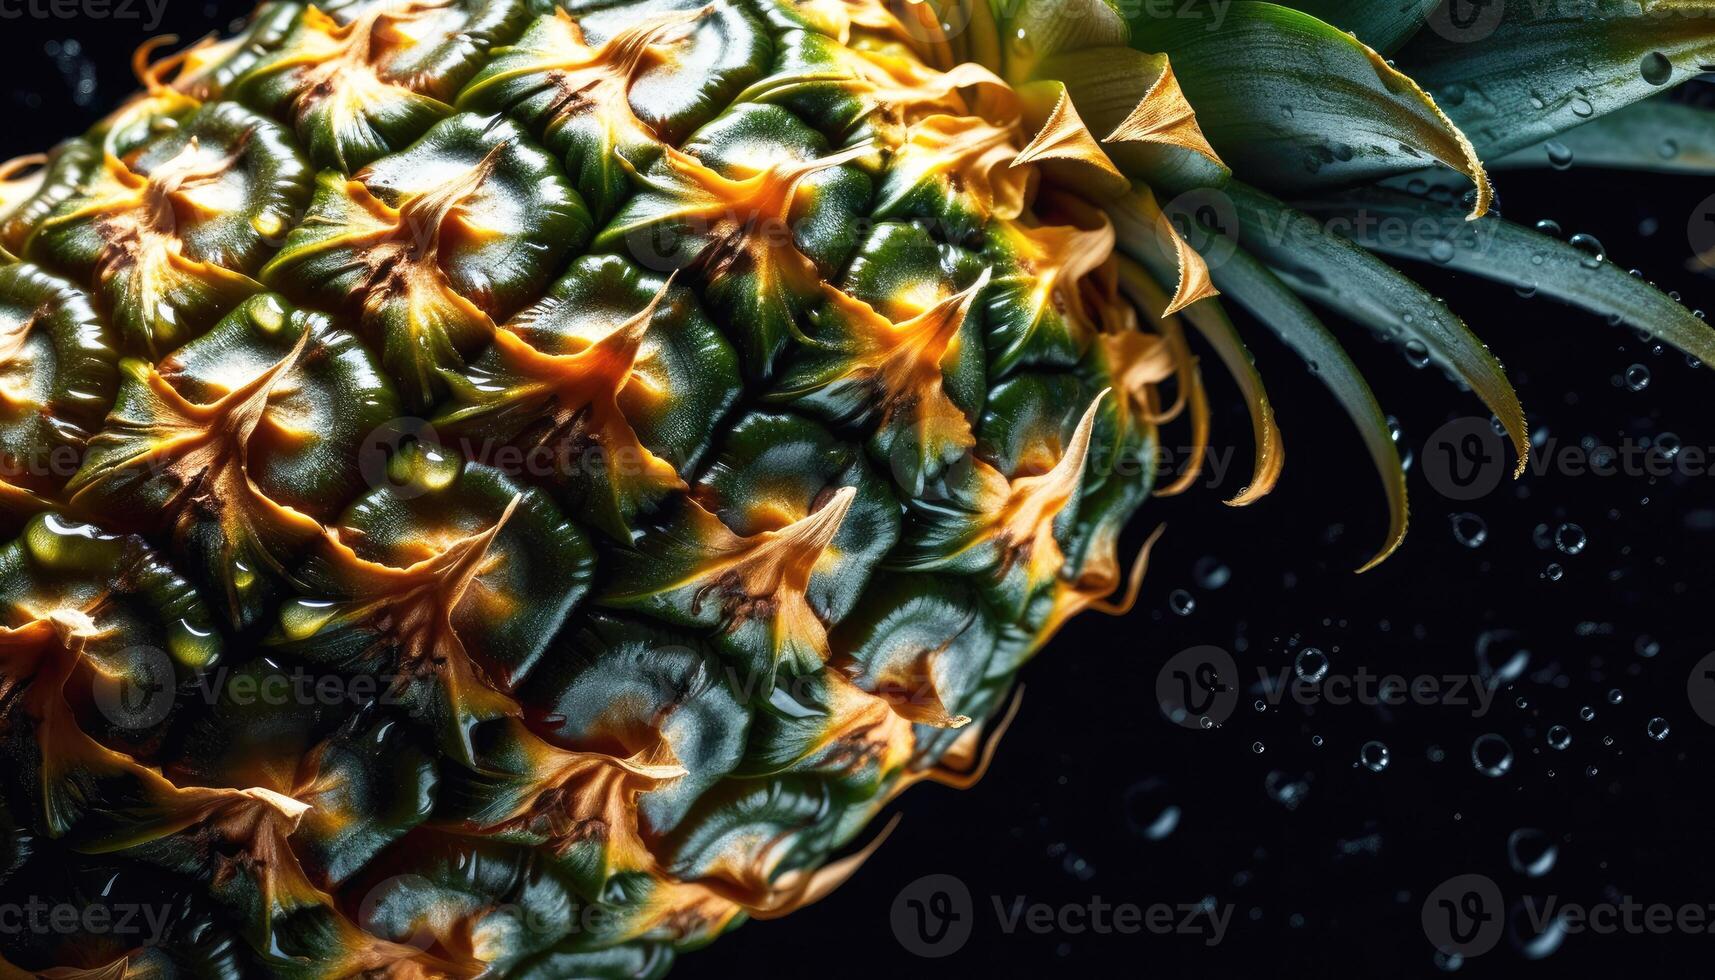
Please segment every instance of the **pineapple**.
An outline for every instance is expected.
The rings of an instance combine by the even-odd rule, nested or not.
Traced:
[[[1709,328],[1642,281],[1498,217],[1487,169],[1544,163],[1541,142],[1564,132],[1612,165],[1658,166],[1623,134],[1696,132],[1701,115],[1651,98],[1715,57],[1709,2],[1638,0],[1594,19],[1518,3],[1469,23],[1416,0],[1103,5],[1099,0],[928,3],[873,0],[377,0],[264,4],[234,38],[138,52],[142,91],[89,133],[0,172],[0,594],[0,882],[49,906],[143,908],[131,927],[17,932],[5,938],[0,976],[651,976],[746,918],[775,918],[829,893],[882,842],[870,820],[912,783],[974,783],[1018,705],[1014,676],[1070,616],[1131,606],[1149,553],[1121,557],[1122,529],[1148,496],[1186,490],[1198,473],[1157,474],[1158,427],[1183,422],[1203,446],[1211,412],[1192,338],[1234,374],[1254,420],[1255,472],[1233,505],[1265,497],[1285,458],[1262,381],[1218,296],[1244,307],[1307,359],[1350,413],[1381,476],[1393,520],[1369,567],[1396,549],[1407,524],[1404,473],[1371,389],[1310,304],[1346,315],[1439,365],[1474,392],[1525,456],[1523,414],[1499,364],[1454,314],[1366,248],[1533,286],[1715,361]]]

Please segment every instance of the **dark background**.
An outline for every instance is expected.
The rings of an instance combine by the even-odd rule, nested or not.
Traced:
[[[1374,572],[1351,574],[1383,534],[1383,499],[1354,430],[1293,354],[1241,317],[1279,414],[1290,462],[1278,491],[1247,510],[1222,505],[1247,477],[1250,427],[1233,386],[1207,356],[1217,451],[1235,455],[1226,485],[1149,503],[1124,552],[1129,555],[1148,526],[1168,522],[1137,609],[1124,619],[1080,618],[1025,673],[1025,705],[986,781],[966,793],[926,785],[906,794],[899,831],[854,879],[823,902],[780,922],[750,924],[684,961],[678,976],[719,976],[762,970],[794,976],[1039,975],[1051,970],[1103,976],[1395,976],[1434,974],[1561,976],[1710,962],[1715,935],[1575,935],[1538,960],[1511,937],[1462,965],[1439,963],[1419,920],[1423,900],[1439,882],[1463,872],[1489,875],[1511,903],[1527,895],[1585,905],[1608,902],[1715,905],[1707,784],[1715,733],[1693,713],[1685,687],[1693,664],[1710,650],[1708,549],[1715,543],[1715,477],[1531,475],[1475,502],[1445,500],[1411,467],[1412,532],[1403,550]],[[1533,425],[1563,446],[1587,438],[1615,447],[1673,432],[1685,447],[1715,447],[1715,375],[1602,319],[1433,267],[1409,269],[1462,315],[1508,365]],[[1479,719],[1469,706],[1301,706],[1288,699],[1259,713],[1248,690],[1226,724],[1205,732],[1169,724],[1155,702],[1156,672],[1178,650],[1209,643],[1231,650],[1246,678],[1288,668],[1302,645],[1327,652],[1333,674],[1477,674],[1479,636],[1488,630],[1492,667],[1528,650],[1524,671]],[[1496,174],[1505,215],[1526,224],[1545,218],[1602,240],[1611,259],[1715,309],[1715,277],[1688,269],[1687,219],[1715,186],[1708,181],[1573,169]],[[0,157],[31,151],[86,126],[133,87],[127,56],[147,35],[143,21],[27,18],[0,21],[0,60],[7,72]],[[1202,936],[1003,931],[993,908],[1017,899],[1054,905],[1215,903],[1233,909],[1224,942],[1208,948]],[[1399,423],[1401,448],[1421,460],[1428,436],[1449,419],[1486,414],[1478,402],[1351,325],[1330,319]],[[895,939],[889,912],[902,889],[931,872],[958,877],[973,895],[974,934],[950,959],[919,959]],[[170,0],[158,31],[196,37],[245,7]],[[1528,879],[1509,863],[1508,836],[1523,828],[1542,830],[1559,850],[1546,876]],[[1502,777],[1484,776],[1471,762],[1472,740],[1492,732],[1510,743],[1513,764]],[[1566,521],[1583,527],[1588,546],[1564,555],[1541,536]],[[1465,511],[1483,519],[1488,538],[1475,548],[1457,541],[1449,518]],[[1369,740],[1385,743],[1390,764],[1379,773],[1356,764]],[[1178,826],[1159,841],[1143,832],[1169,807],[1178,807]],[[1547,745],[1553,724],[1572,732],[1564,752]],[[1623,381],[1634,363],[1652,376],[1640,391]],[[1645,735],[1657,715],[1672,729],[1661,742]],[[1188,614],[1174,610],[1174,589],[1195,600]]]

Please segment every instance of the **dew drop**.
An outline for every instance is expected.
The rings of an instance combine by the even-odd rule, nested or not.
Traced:
[[[1569,747],[1572,741],[1572,736],[1569,729],[1562,725],[1553,725],[1547,733],[1547,740],[1550,747],[1558,751],[1563,751]]]
[[[1647,83],[1658,86],[1667,84],[1671,80],[1672,74],[1672,64],[1670,59],[1660,51],[1647,53],[1642,59],[1640,65],[1640,74]]]
[[[1544,144],[1550,165],[1557,170],[1568,170],[1574,165],[1574,153],[1570,148],[1559,142],[1551,140]]]
[[[1390,760],[1390,754],[1388,749],[1382,742],[1373,740],[1365,743],[1360,750],[1359,759],[1363,766],[1373,772],[1382,772],[1388,767]]]
[[[1182,813],[1181,808],[1169,800],[1167,784],[1159,778],[1151,778],[1134,785],[1125,792],[1124,807],[1125,818],[1132,830],[1149,840],[1160,841],[1170,836],[1179,824]]]
[[[1641,364],[1634,363],[1627,368],[1624,376],[1626,385],[1631,391],[1641,391],[1648,387],[1651,380],[1651,374],[1648,368]]]
[[[1586,268],[1593,269],[1598,268],[1606,258],[1605,249],[1599,240],[1591,235],[1583,233],[1576,233],[1569,240],[1569,244],[1585,253],[1580,262]]]
[[[1478,737],[1472,744],[1471,757],[1474,767],[1480,772],[1492,778],[1497,778],[1509,772],[1513,762],[1513,755],[1510,745],[1502,736],[1494,733],[1488,733]]]
[[[1326,675],[1329,667],[1329,659],[1319,648],[1307,647],[1299,652],[1294,663],[1294,670],[1297,677],[1306,683],[1313,684],[1320,682]]]
[[[1429,351],[1424,343],[1415,339],[1407,342],[1404,346],[1404,352],[1407,362],[1416,368],[1422,368],[1428,365],[1430,360]]]
[[[1670,731],[1670,726],[1667,720],[1659,715],[1650,719],[1646,727],[1646,732],[1651,739],[1659,742],[1665,739]]]
[[[1196,600],[1190,593],[1183,589],[1173,589],[1169,596],[1169,606],[1175,614],[1182,616],[1188,616],[1195,610]]]
[[[1607,699],[1609,703],[1617,705],[1623,702],[1624,698],[1623,692],[1619,689],[1615,688],[1608,691]]]
[[[1479,515],[1469,512],[1463,512],[1449,516],[1454,539],[1463,546],[1473,549],[1478,548],[1486,542],[1488,534],[1486,522]]]
[[[1560,225],[1551,219],[1542,219],[1536,222],[1535,227],[1538,232],[1542,234],[1557,238],[1562,237],[1563,231]]]
[[[1533,878],[1542,877],[1551,871],[1558,857],[1558,847],[1545,832],[1534,828],[1519,828],[1510,834],[1507,841],[1507,852],[1509,863],[1515,872]]]
[[[1542,577],[1552,582],[1560,581],[1564,574],[1564,569],[1559,563],[1550,563],[1544,570]]]
[[[1438,239],[1430,245],[1429,256],[1435,263],[1445,265],[1451,262],[1455,256],[1455,250],[1453,244],[1444,239]]]
[[[1587,537],[1584,530],[1579,525],[1572,523],[1562,523],[1556,530],[1554,536],[1554,542],[1557,549],[1564,554],[1576,555],[1582,552],[1587,544]]]
[[[1231,569],[1214,556],[1204,556],[1193,565],[1193,574],[1199,587],[1208,590],[1217,590],[1225,586],[1231,580]]]
[[[1582,706],[1579,710],[1579,715],[1580,719],[1586,722],[1594,721],[1596,715],[1595,710],[1588,706]]]

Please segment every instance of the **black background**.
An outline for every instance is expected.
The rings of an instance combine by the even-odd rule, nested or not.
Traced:
[[[1442,971],[1419,919],[1425,896],[1453,874],[1487,874],[1511,903],[1527,895],[1587,906],[1632,897],[1644,904],[1713,906],[1708,775],[1715,733],[1694,715],[1685,690],[1691,666],[1710,649],[1708,548],[1715,543],[1715,479],[1695,472],[1662,479],[1537,473],[1474,502],[1447,501],[1412,467],[1413,530],[1402,552],[1370,574],[1351,573],[1383,533],[1383,499],[1354,430],[1292,353],[1240,316],[1278,411],[1290,462],[1278,491],[1247,510],[1222,505],[1246,480],[1251,437],[1241,402],[1211,356],[1204,359],[1216,413],[1214,451],[1234,457],[1225,485],[1149,503],[1127,542],[1127,554],[1158,521],[1169,523],[1137,609],[1124,619],[1080,618],[1025,673],[1025,705],[986,781],[966,793],[928,785],[904,796],[900,829],[854,879],[822,903],[779,922],[750,924],[682,962],[678,976],[719,976],[761,970],[792,976],[1038,975],[1051,970],[1103,976],[1406,976]],[[1632,445],[1670,430],[1688,447],[1715,447],[1715,374],[1599,318],[1429,266],[1409,270],[1472,324],[1509,368],[1533,424],[1561,444]],[[1289,668],[1300,645],[1328,651],[1334,674],[1467,675],[1477,672],[1477,637],[1507,630],[1492,651],[1529,650],[1528,667],[1480,719],[1469,706],[1280,705],[1258,713],[1248,691],[1224,726],[1190,731],[1165,720],[1154,695],[1159,665],[1183,648],[1210,643],[1232,651],[1245,677]],[[1687,219],[1715,187],[1709,180],[1573,169],[1497,174],[1502,210],[1515,222],[1550,218],[1605,242],[1611,259],[1715,310],[1715,277],[1688,269]],[[0,20],[6,125],[0,128],[0,157],[35,150],[83,128],[131,89],[128,54],[147,34],[142,19],[26,18]],[[1715,935],[1579,935],[1535,961],[1509,940],[1457,967],[1463,976],[1580,975],[1665,966],[1669,975],[1706,974]],[[1223,943],[1209,947],[1202,936],[1003,931],[993,908],[1020,898],[1053,906],[1214,902],[1232,914]],[[1345,322],[1330,318],[1400,426],[1402,448],[1421,460],[1428,436],[1449,419],[1486,415],[1479,402]],[[889,913],[900,890],[927,873],[955,875],[973,895],[974,934],[950,959],[919,959],[894,938]],[[1560,854],[1546,877],[1527,879],[1509,865],[1508,835],[1532,827],[1553,838]],[[169,0],[159,31],[195,37],[243,10],[239,5]],[[1492,731],[1512,746],[1511,770],[1493,779],[1471,764],[1472,740]],[[1580,524],[1589,542],[1577,555],[1542,547],[1535,530]],[[1449,516],[1463,511],[1485,521],[1488,540],[1473,549],[1455,539]],[[1160,841],[1140,832],[1169,804],[1181,812],[1177,829]],[[1378,774],[1356,764],[1368,740],[1385,743],[1391,762]],[[1652,381],[1635,391],[1621,379],[1631,364],[1646,365]],[[1572,730],[1570,748],[1550,749],[1546,731],[1556,723]],[[1273,785],[1306,785],[1292,808],[1268,790]],[[1655,715],[1672,727],[1661,742],[1645,736]],[[1187,615],[1171,608],[1175,588],[1195,600]],[[1565,568],[1558,582],[1543,575],[1551,561]]]

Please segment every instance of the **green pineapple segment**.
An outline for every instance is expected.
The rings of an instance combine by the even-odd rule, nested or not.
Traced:
[[[98,870],[117,896],[154,886],[182,901],[171,943],[136,951],[91,936],[5,941],[0,965],[136,976],[651,976],[744,919],[776,917],[827,894],[869,851],[832,861],[897,794],[921,780],[968,786],[985,770],[1017,671],[1073,614],[1130,607],[1148,550],[1124,568],[1120,533],[1150,493],[1182,491],[1196,474],[1156,487],[1157,423],[1183,413],[1200,445],[1210,412],[1180,313],[1241,378],[1258,432],[1258,474],[1241,503],[1264,494],[1279,470],[1279,434],[1242,342],[1213,302],[1209,271],[1150,193],[1227,185],[1250,228],[1282,205],[1229,179],[1166,55],[1127,48],[1127,26],[1104,5],[974,7],[968,31],[944,38],[933,6],[860,0],[363,1],[318,7],[270,2],[236,38],[137,63],[146,90],[83,138],[0,171],[0,525],[20,536],[0,550],[0,746],[13,777],[0,781],[0,876],[47,873],[67,900],[86,900]],[[1349,37],[1303,14],[1239,0],[1245,46],[1290,30],[1338,55],[1353,118],[1387,146],[1327,173],[1391,173],[1422,142],[1487,189],[1468,144],[1428,97]],[[1241,106],[1211,124],[1220,148],[1270,189],[1323,190],[1315,174],[1275,174],[1281,160],[1323,159],[1346,130],[1276,120],[1249,146]],[[1251,241],[1244,298],[1277,298],[1314,275]],[[1504,377],[1462,332],[1455,339],[1487,397],[1506,401]],[[1384,266],[1352,259],[1344,271],[1413,301],[1424,294]],[[1202,104],[1221,106],[1216,64],[1181,64]],[[1189,50],[1206,42],[1143,17],[1133,31]],[[1400,42],[1411,18],[1355,21]],[[1598,288],[1561,284],[1587,306],[1613,298]],[[1311,85],[1297,64],[1273,67],[1296,92]],[[1698,347],[1706,333],[1675,320],[1672,338]],[[1353,371],[1342,400],[1374,402]],[[1625,310],[1657,309],[1628,283]]]

